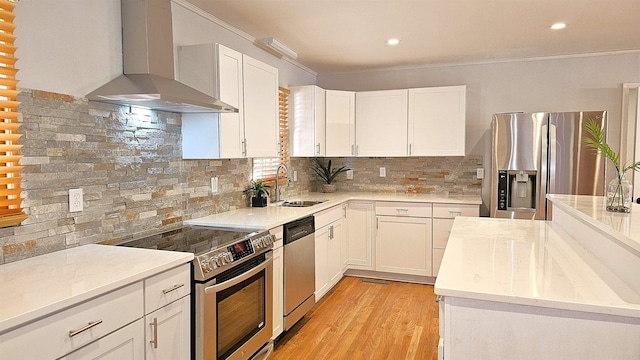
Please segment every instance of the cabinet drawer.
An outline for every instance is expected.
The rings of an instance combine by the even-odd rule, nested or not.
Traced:
[[[433,204],[433,217],[444,218],[454,218],[457,216],[464,216],[475,217],[479,216],[479,205],[453,204]]]
[[[398,216],[421,217],[432,217],[432,204],[428,203],[419,203],[397,202],[376,202],[376,215]]]
[[[16,329],[0,336],[0,353],[3,359],[57,359],[130,323],[143,316],[143,282],[139,282],[74,306],[68,309]]]
[[[320,212],[314,214],[315,228],[318,229],[327,225],[330,223],[340,219],[345,216],[346,208],[346,204],[342,204],[344,205],[339,205]]]
[[[144,299],[145,309],[145,315],[163,306],[190,294],[191,277],[190,268],[188,263],[175,268],[154,276],[144,281],[145,285],[145,295]]]

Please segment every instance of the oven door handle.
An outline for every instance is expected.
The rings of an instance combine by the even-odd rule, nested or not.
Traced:
[[[271,265],[273,260],[271,253],[267,253],[265,262],[264,262],[258,266],[234,278],[228,280],[221,283],[205,287],[204,290],[205,294],[219,291],[222,289],[230,287],[242,282],[258,273],[266,268]]]

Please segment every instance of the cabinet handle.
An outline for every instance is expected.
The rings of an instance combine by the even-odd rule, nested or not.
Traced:
[[[357,156],[359,153],[359,145],[356,145],[356,151],[355,155]]]
[[[462,211],[450,210],[449,209],[449,214],[453,217],[460,216],[462,215]]]
[[[354,157],[356,155],[355,152],[355,144],[352,144],[351,149],[351,153]]]
[[[319,143],[315,146],[317,146],[317,155],[320,155],[320,143]]]
[[[246,139],[243,139],[242,144],[242,153],[245,158],[247,154],[247,150]]]
[[[396,210],[399,216],[400,215],[407,215],[407,214],[409,210],[408,208],[397,208]]]
[[[163,294],[165,294],[165,295],[171,292],[183,287],[185,285],[183,284],[176,284],[170,288],[162,290]]]
[[[408,155],[411,155],[412,151],[412,144],[409,144],[409,148]]]
[[[329,238],[332,239],[334,238],[334,228],[332,224],[329,229]]]
[[[89,322],[87,325],[79,329],[69,331],[69,336],[70,338],[75,336],[96,326],[102,323],[104,321],[100,320],[96,320],[96,321]]]
[[[150,324],[153,328],[153,338],[150,342],[150,344],[153,344],[153,348],[156,349],[158,348],[158,341],[157,326],[158,328],[157,320],[157,316]]]

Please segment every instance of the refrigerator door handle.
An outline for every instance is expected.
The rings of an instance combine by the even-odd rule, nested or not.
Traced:
[[[556,192],[556,168],[557,158],[556,154],[557,150],[557,146],[556,125],[550,124],[549,127],[549,144],[548,167],[548,172],[549,178],[548,193],[552,194]]]
[[[547,185],[550,178],[549,175],[550,168],[549,159],[549,141],[548,134],[550,134],[548,122],[547,124],[541,126],[542,134],[546,134],[541,137],[541,155],[538,164],[540,167],[539,182],[538,197],[536,200],[537,213],[534,219],[546,220],[547,212],[547,203],[546,199],[547,189]]]

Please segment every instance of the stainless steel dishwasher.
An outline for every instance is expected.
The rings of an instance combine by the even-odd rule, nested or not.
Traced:
[[[315,228],[313,216],[309,216],[283,225],[284,248],[284,329],[288,330],[304,316],[315,304],[315,241],[314,236]]]

